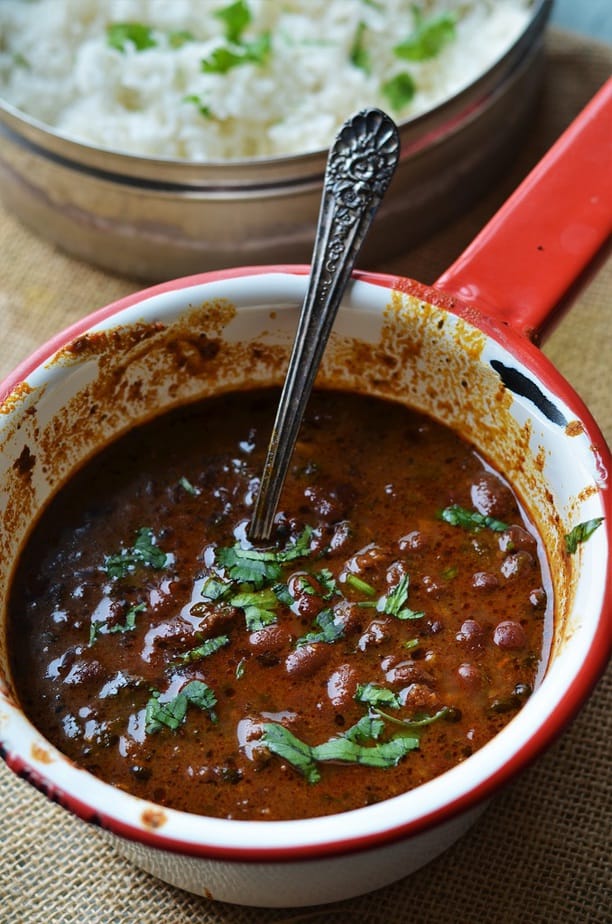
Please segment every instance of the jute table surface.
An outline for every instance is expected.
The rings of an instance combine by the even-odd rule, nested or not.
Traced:
[[[556,744],[493,802],[471,832],[445,854],[414,875],[373,894],[326,907],[306,909],[252,909],[210,902],[163,884],[118,857],[103,835],[49,802],[0,764],[0,924],[195,924],[262,924],[266,922],[355,922],[359,924],[524,924],[608,924],[612,919],[611,865],[612,847],[612,673],[609,669],[583,711]],[[16,220],[0,209],[0,378],[44,340],[90,311],[140,287],[136,282],[105,274],[63,254],[24,229]],[[612,71],[612,49],[566,33],[551,32],[548,42],[548,68],[543,95],[529,136],[517,152],[515,164],[493,191],[455,223],[412,252],[380,268],[430,282],[452,261]],[[576,302],[546,343],[544,350],[583,398],[610,441],[612,437],[612,260],[600,264]]]

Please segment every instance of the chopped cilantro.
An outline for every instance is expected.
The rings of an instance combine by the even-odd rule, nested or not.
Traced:
[[[332,738],[320,745],[310,746],[299,739],[283,726],[275,723],[264,723],[262,741],[269,751],[284,759],[304,775],[309,783],[317,783],[320,779],[320,772],[317,766],[319,762],[337,761],[379,768],[395,767],[407,753],[419,746],[419,737],[396,736],[386,741],[367,746],[358,743],[355,736],[349,737],[345,735]]]
[[[287,761],[304,775],[309,783],[319,782],[320,774],[310,746],[299,739],[283,726],[276,723],[264,723],[262,727],[263,733],[261,741],[269,751]]]
[[[355,696],[355,700],[362,703],[377,709],[382,706],[388,708],[399,709],[401,704],[397,695],[392,690],[385,688],[373,683],[369,683],[364,685],[358,685]]]
[[[597,530],[604,520],[604,517],[599,517],[577,524],[565,537],[566,550],[570,554],[575,553],[579,544],[583,543],[588,540],[591,535]]]
[[[475,532],[485,528],[500,532],[508,528],[507,524],[493,517],[484,515],[476,511],[470,511],[456,504],[454,504],[443,509],[439,514],[439,518],[453,526],[458,526],[469,530]]]
[[[385,614],[393,616],[401,620],[418,619],[424,617],[424,612],[420,611],[415,611],[405,605],[407,601],[408,597],[409,580],[408,575],[403,575],[397,585],[386,595],[380,598],[377,604],[377,610]]]
[[[329,569],[322,569],[313,573],[313,575],[325,592],[323,599],[328,600],[338,593],[337,588],[337,583],[332,573]]]
[[[184,664],[203,659],[211,655],[229,643],[229,638],[226,634],[207,639],[200,645],[193,648],[181,654],[176,661],[180,664]]]
[[[344,636],[345,631],[344,626],[340,623],[335,621],[333,609],[325,609],[318,614],[315,621],[321,631],[313,631],[299,638],[296,642],[296,647],[300,647],[305,644],[317,642],[322,642],[330,644]]]
[[[273,585],[272,589],[279,602],[289,607],[294,604],[294,599],[290,593],[286,584],[280,582]]]
[[[190,103],[195,105],[202,116],[206,118],[212,118],[212,112],[210,106],[206,103],[196,94],[189,94],[183,97],[182,101],[186,103]]]
[[[166,566],[169,556],[156,545],[156,537],[150,528],[143,527],[138,532],[133,546],[129,549],[122,549],[120,553],[106,557],[104,567],[109,577],[116,579],[124,577],[140,565],[159,570]]]
[[[179,485],[189,494],[193,496],[197,496],[201,493],[199,489],[193,486],[187,478],[183,476],[179,480]]]
[[[228,573],[231,580],[241,583],[248,583],[259,589],[267,583],[277,582],[281,579],[282,573],[274,552],[266,552],[243,549],[238,546],[217,548],[215,554],[216,563],[223,567]]]
[[[125,22],[121,23],[112,23],[108,25],[106,30],[107,44],[111,47],[123,53],[125,53],[130,47],[134,47],[137,51],[141,51],[157,46],[151,27],[141,23],[135,22]]]
[[[294,543],[279,551],[271,549],[262,550],[252,549],[244,549],[238,544],[232,547],[217,548],[215,552],[216,563],[226,569],[231,580],[241,583],[253,584],[256,589],[262,588],[265,584],[276,583],[280,580],[282,573],[280,565],[310,555],[310,540],[313,530],[307,526]]]
[[[230,597],[233,590],[233,586],[231,582],[223,581],[209,575],[203,583],[201,591],[202,596],[212,601],[222,600],[226,600]]]
[[[445,45],[456,38],[456,17],[451,13],[446,13],[429,19],[425,19],[415,5],[416,28],[406,39],[393,48],[394,54],[403,60],[420,61],[430,59],[437,56]]]
[[[377,768],[387,768],[396,766],[409,751],[419,747],[419,737],[395,736],[389,740],[378,743],[373,746],[365,746],[343,737],[337,737],[312,748],[312,755],[316,761],[339,761]]]
[[[416,85],[411,75],[406,72],[401,72],[383,84],[381,90],[386,99],[393,110],[399,111],[412,100],[416,92]]]
[[[202,681],[194,680],[186,684],[182,689],[172,700],[162,701],[160,691],[153,691],[146,707],[145,716],[145,730],[148,735],[158,732],[164,727],[176,731],[184,721],[190,704],[204,711],[209,712],[211,720],[216,721],[214,710],[217,701],[214,692]]]
[[[370,740],[378,740],[384,729],[384,721],[378,716],[371,714],[367,714],[361,718],[358,722],[342,733],[342,737],[360,743]]]
[[[196,41],[195,35],[187,30],[177,30],[169,33],[168,36],[168,42],[171,48],[179,48],[188,43]]]
[[[346,580],[345,582],[355,590],[364,594],[369,597],[373,597],[376,595],[376,591],[374,587],[354,574],[349,572],[346,576]]]
[[[274,608],[279,600],[273,590],[268,588],[257,591],[239,593],[230,598],[230,604],[244,610],[247,630],[251,632],[257,631],[275,622],[277,617]]]
[[[127,611],[124,623],[118,623],[108,627],[106,621],[92,621],[90,626],[89,645],[93,644],[104,627],[108,633],[115,633],[131,631],[136,627],[136,615],[146,609],[146,604],[142,602],[141,603],[133,605]]]
[[[460,716],[457,709],[445,706],[432,715],[415,716],[414,718],[403,720],[388,714],[379,709],[376,710],[377,714],[397,727],[401,727],[409,732],[413,730],[428,726],[442,719],[446,719],[449,721],[456,721]]]
[[[250,23],[252,19],[251,13],[247,3],[243,0],[237,0],[227,6],[215,11],[214,16],[223,22],[225,29],[225,34],[228,41],[236,44],[240,42],[245,29]]]
[[[366,24],[362,21],[360,21],[357,28],[353,44],[349,55],[351,63],[357,68],[363,71],[367,74],[371,74],[371,65],[370,56],[364,41],[366,29]]]
[[[224,74],[235,67],[250,63],[260,65],[265,64],[271,49],[271,36],[267,33],[250,42],[242,45],[220,46],[213,50],[207,58],[201,60],[201,69],[204,73],[217,74]]]

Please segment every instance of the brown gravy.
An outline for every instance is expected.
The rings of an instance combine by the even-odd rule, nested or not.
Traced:
[[[190,812],[239,819],[292,819],[340,812],[377,802],[413,788],[466,759],[508,723],[528,697],[541,669],[552,616],[537,538],[509,487],[454,432],[398,404],[340,392],[313,393],[277,516],[273,547],[251,549],[245,535],[278,396],[274,389],[223,395],[167,414],[130,432],[86,464],[47,506],[28,541],[15,574],[9,604],[9,634],[13,677],[20,702],[33,723],[67,756],[107,782],[157,803]]]

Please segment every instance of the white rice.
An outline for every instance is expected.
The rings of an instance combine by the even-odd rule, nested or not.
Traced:
[[[529,15],[530,0],[463,2],[428,0],[419,4],[426,19],[452,10],[457,16],[456,36],[434,57],[421,61],[402,61],[392,49],[415,30],[414,0],[248,0],[252,18],[239,41],[249,42],[269,31],[272,49],[264,65],[246,62],[223,73],[204,73],[200,63],[227,42],[224,23],[215,13],[231,4],[229,0],[0,0],[0,96],[17,108],[54,128],[62,135],[103,148],[141,155],[197,161],[219,161],[302,153],[327,147],[340,124],[357,109],[372,105],[387,110],[400,122],[430,109],[474,80],[510,46],[524,28]],[[152,27],[156,46],[139,51],[132,43],[122,51],[108,45],[106,30],[110,23],[138,22]],[[408,72],[417,90],[410,101],[394,111],[383,88],[392,77]],[[350,61],[359,29],[370,61],[369,73]],[[194,37],[175,49],[168,35],[180,29]],[[185,97],[198,97],[207,114]]]

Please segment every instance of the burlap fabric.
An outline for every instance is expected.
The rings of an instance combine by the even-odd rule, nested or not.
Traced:
[[[456,846],[418,873],[377,893],[327,907],[299,910],[261,910],[217,904],[166,886],[118,857],[101,833],[70,816],[0,765],[0,924],[260,924],[264,922],[354,922],[364,924],[602,924],[612,921],[611,857],[612,675],[609,670],[580,716],[550,751],[494,800],[478,824]],[[66,256],[23,229],[14,219],[0,210],[0,377],[46,338],[88,312],[139,287],[134,282],[104,274]],[[612,50],[565,33],[551,32],[548,43],[548,69],[544,92],[531,133],[502,182],[464,217],[414,251],[381,267],[429,282],[454,258],[612,71]],[[603,264],[545,345],[545,351],[584,399],[610,440],[612,433],[612,307],[610,300],[612,261]]]

